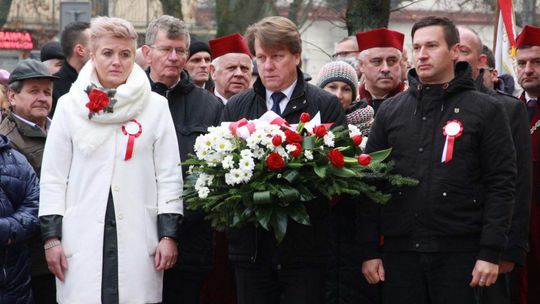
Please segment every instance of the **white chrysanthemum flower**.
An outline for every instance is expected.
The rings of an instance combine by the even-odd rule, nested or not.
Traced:
[[[349,135],[352,139],[352,137],[358,135],[362,135],[362,134],[360,130],[357,126],[350,124],[348,125]]]
[[[310,150],[305,150],[304,153],[305,158],[308,160],[313,160],[313,152]]]
[[[198,194],[199,198],[203,198],[201,199],[207,198],[209,193],[210,193],[210,189],[207,187],[202,187],[198,189]]]
[[[214,175],[207,175],[207,179],[206,183],[208,186],[212,185],[214,179]]]
[[[242,171],[242,182],[246,183],[250,181],[251,177],[253,176],[253,172],[251,171]]]
[[[277,146],[279,147],[276,147],[274,151],[278,153],[281,156],[286,159],[289,159],[289,155],[286,150],[281,146]]]
[[[226,155],[221,163],[221,164],[224,169],[229,169],[233,168],[235,164],[234,163],[234,159],[232,155]]]
[[[249,157],[244,157],[240,159],[239,164],[239,169],[243,171],[244,172],[251,172],[253,171],[255,167],[255,162],[254,164],[253,158]]]
[[[216,151],[221,152],[223,153],[232,151],[233,150],[233,146],[230,141],[220,138],[216,138],[214,142],[215,142],[214,147]]]
[[[187,174],[191,175],[192,174],[193,174],[194,165],[191,165],[188,167]]]
[[[253,158],[253,152],[251,150],[247,149],[243,149],[240,153],[241,158],[245,158],[250,157],[248,158]]]
[[[235,185],[241,183],[243,178],[243,174],[242,170],[238,169],[232,169],[230,172],[225,174],[225,182],[229,185]]]
[[[258,159],[262,159],[265,155],[265,150],[259,147],[256,147],[253,151],[254,158]]]
[[[285,148],[288,154],[289,153],[294,152],[297,148],[296,146],[291,144],[287,144]]]
[[[202,148],[196,151],[196,155],[199,160],[207,160],[210,154],[210,149],[205,147],[206,148]]]
[[[335,136],[332,132],[328,132],[323,138],[324,142],[325,145],[329,147],[334,147],[334,140]]]

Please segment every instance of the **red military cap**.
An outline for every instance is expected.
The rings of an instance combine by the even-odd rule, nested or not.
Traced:
[[[242,53],[252,57],[252,55],[249,50],[246,39],[241,35],[236,33],[231,35],[209,40],[210,49],[212,58],[216,58],[229,53]]]
[[[530,26],[531,25],[526,25],[522,30],[518,37],[517,38],[516,43],[518,49],[521,46],[540,46],[540,27]]]
[[[385,28],[380,28],[364,32],[360,32],[356,33],[356,36],[359,49],[359,53],[364,50],[377,47],[392,47],[397,49],[403,52],[404,34]]]

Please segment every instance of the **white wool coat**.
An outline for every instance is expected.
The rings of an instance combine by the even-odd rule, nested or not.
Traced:
[[[113,195],[118,241],[118,282],[120,303],[152,303],[161,302],[163,272],[155,269],[154,258],[158,241],[157,214],[170,213],[182,214],[183,209],[181,197],[182,181],[179,152],[173,123],[166,99],[152,92],[144,71],[135,65],[126,83],[118,87],[116,96],[118,100],[113,113],[99,114],[88,120],[86,85],[98,82],[92,63],[88,62],[69,92],[60,99],[48,136],[43,157],[39,215],[63,215],[61,240],[68,264],[64,282],[57,280],[57,301],[62,304],[90,304],[101,303],[101,289],[103,250],[104,222],[109,190]],[[128,137],[123,134],[121,126],[133,118],[142,124],[142,133],[135,141],[132,159],[125,161],[124,156]]]

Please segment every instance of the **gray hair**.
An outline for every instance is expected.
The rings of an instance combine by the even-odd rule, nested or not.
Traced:
[[[222,56],[221,56],[212,60],[211,64],[215,67],[216,70],[221,69],[221,64],[220,66]],[[250,60],[250,64],[249,66],[251,70],[252,72],[254,67],[253,62],[254,61]]]
[[[186,48],[189,48],[190,44],[190,35],[185,23],[181,20],[172,16],[168,15],[163,15],[157,19],[153,20],[148,26],[145,39],[145,44],[152,45],[155,41],[157,35],[160,30],[166,33],[167,38],[172,39],[177,39],[183,36],[186,38]]]
[[[360,61],[364,61],[367,56],[369,56],[370,52],[370,49],[365,49],[359,53],[359,59]],[[402,58],[402,53],[399,49],[393,48],[398,52],[399,60],[403,59]]]
[[[8,85],[8,88],[16,93],[20,93],[22,90],[24,84],[23,81],[19,80],[13,82]]]

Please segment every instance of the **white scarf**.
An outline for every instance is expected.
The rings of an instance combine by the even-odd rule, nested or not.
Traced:
[[[71,103],[70,107],[73,111],[70,116],[70,126],[73,133],[73,140],[74,146],[87,156],[96,150],[104,141],[112,136],[116,128],[120,128],[122,124],[137,116],[146,106],[150,97],[151,89],[149,81],[146,74],[139,66],[135,64],[125,83],[117,87],[115,96],[116,102],[113,108],[113,113],[102,113],[96,114],[90,119],[88,118],[89,110],[86,106],[89,100],[87,93],[85,91],[89,85],[94,84],[101,88],[92,60],[89,60],[81,70],[76,81],[72,86],[68,94],[69,98],[65,102]]]

